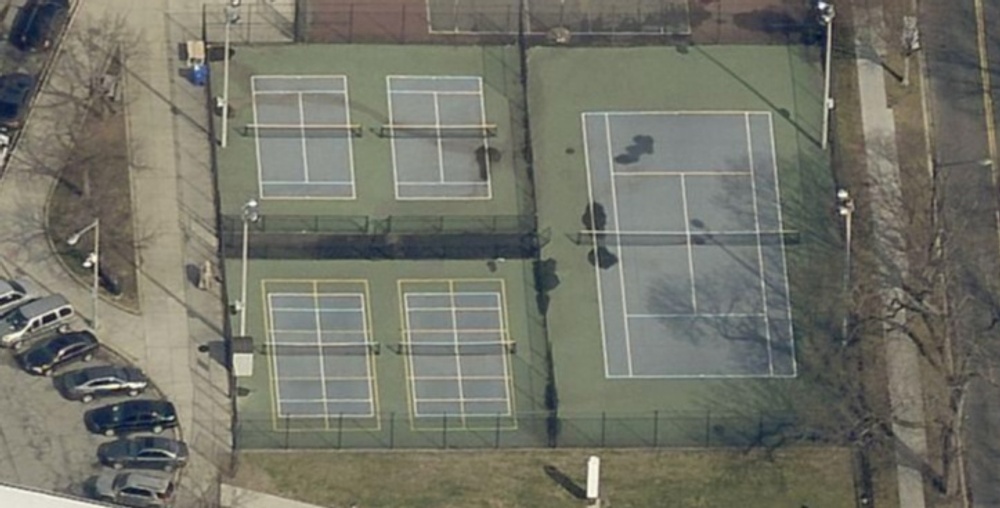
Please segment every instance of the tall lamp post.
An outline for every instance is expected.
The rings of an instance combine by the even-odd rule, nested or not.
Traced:
[[[855,209],[855,204],[847,189],[839,189],[836,193],[838,209],[838,214],[844,219],[845,237],[845,254],[843,276],[843,292],[845,300],[849,300],[851,264],[852,238],[852,226],[853,216]],[[842,344],[846,345],[847,339],[848,317],[848,312],[845,312],[842,324]]]
[[[242,216],[243,228],[241,266],[242,270],[241,283],[241,296],[237,308],[240,315],[240,319],[239,336],[246,336],[246,308],[247,288],[248,266],[248,245],[249,227],[250,223],[255,223],[260,219],[259,210],[259,202],[255,199],[249,199],[244,205],[242,209]]]
[[[94,331],[99,329],[98,309],[99,295],[99,273],[100,251],[100,219],[96,218],[92,223],[79,230],[67,239],[67,243],[71,246],[75,246],[79,241],[82,235],[92,230],[94,231],[94,249],[87,257],[83,264],[84,268],[91,268],[93,273],[92,292],[92,320],[91,324]]]
[[[823,115],[821,141],[821,147],[825,150],[828,146],[830,114],[834,106],[834,101],[831,95],[831,69],[832,51],[833,21],[835,17],[835,8],[832,4],[824,0],[817,1],[817,8],[819,15],[819,20],[825,30],[824,76]]]
[[[225,25],[224,48],[224,70],[223,95],[221,103],[222,130],[220,142],[221,147],[226,148],[228,139],[229,89],[230,47],[230,36],[231,26],[239,21],[240,17],[239,8],[241,4],[242,0],[230,0],[229,4],[225,8]]]

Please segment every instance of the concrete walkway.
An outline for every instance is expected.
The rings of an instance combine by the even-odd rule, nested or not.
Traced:
[[[221,489],[220,504],[222,508],[322,508],[316,505],[300,502],[225,484],[222,484]]]
[[[886,54],[884,22],[880,2],[863,5],[859,1],[854,8],[857,55],[857,65],[868,174],[865,200],[876,205],[871,206],[873,229],[878,257],[885,265],[879,268],[883,281],[882,299],[887,309],[902,292],[901,275],[907,272],[907,261],[903,202],[893,114],[888,105],[881,56]],[[901,331],[904,327],[886,323],[883,332],[888,368],[889,395],[893,419],[892,429],[897,439],[896,454],[899,500],[902,508],[923,508],[925,504],[922,471],[927,455],[927,448],[919,358],[916,346]],[[903,325],[907,318],[905,312],[899,312],[891,319]]]

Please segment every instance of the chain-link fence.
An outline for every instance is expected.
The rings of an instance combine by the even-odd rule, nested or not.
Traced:
[[[230,36],[235,44],[295,42],[328,43],[399,43],[480,44],[513,43],[519,33],[528,36],[533,43],[584,44],[656,44],[686,42],[701,44],[780,44],[815,40],[819,27],[808,0],[421,0],[262,0],[243,3],[240,22],[230,27]],[[222,7],[207,6],[206,21],[209,40],[220,41],[224,38],[226,19]]]
[[[457,415],[444,415],[413,420],[408,414],[389,412],[365,419],[335,414],[320,420],[273,417],[265,414],[242,414],[235,429],[238,449],[396,449],[531,448],[630,447],[643,448],[722,447],[745,448],[799,443],[816,444],[818,439],[811,436],[793,415],[760,413],[750,414],[681,413],[655,410],[650,412],[629,414],[603,413],[556,413],[548,411],[518,413],[515,421],[508,416],[481,416],[475,418]]]

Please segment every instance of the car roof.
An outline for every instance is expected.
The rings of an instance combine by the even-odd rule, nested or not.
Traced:
[[[64,347],[68,345],[84,342],[96,343],[97,339],[91,332],[85,330],[81,331],[76,331],[53,336],[36,345],[33,349],[53,347]]]
[[[163,414],[174,414],[174,407],[170,401],[150,399],[140,399],[138,400],[130,400],[124,401],[118,404],[125,409],[137,411],[151,411]]]
[[[121,474],[128,475],[126,486],[143,488],[157,492],[161,492],[166,491],[170,483],[170,477],[165,475],[158,475],[148,472],[125,472]]]
[[[126,367],[115,365],[100,365],[96,366],[92,366],[70,372],[69,374],[75,377],[80,377],[85,381],[114,376],[116,377],[125,375]]]
[[[69,304],[65,297],[60,294],[53,294],[26,304],[20,307],[21,313],[26,316],[32,316],[52,309],[53,308]]]

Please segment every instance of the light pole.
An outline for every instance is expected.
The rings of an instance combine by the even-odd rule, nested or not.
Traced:
[[[830,114],[834,106],[834,101],[831,95],[831,70],[832,50],[833,22],[835,15],[835,10],[832,4],[824,0],[817,1],[817,9],[819,13],[819,21],[824,26],[825,32],[824,76],[823,113],[821,141],[821,147],[825,150],[828,145]]]
[[[100,232],[100,219],[96,218],[92,223],[79,230],[67,239],[67,243],[72,246],[76,245],[79,241],[82,235],[91,230],[94,230],[94,250],[88,255],[83,264],[84,268],[91,268],[93,273],[92,292],[92,320],[91,324],[94,331],[99,329],[98,309],[99,293]]]
[[[248,269],[248,247],[249,223],[255,223],[260,219],[259,210],[259,202],[255,199],[249,199],[244,205],[242,209],[243,234],[242,241],[242,246],[241,267],[242,271],[241,282],[241,296],[237,308],[240,315],[240,319],[239,336],[246,336],[246,301]]]
[[[223,95],[221,107],[222,129],[220,144],[224,149],[227,145],[228,135],[228,116],[229,110],[228,106],[229,92],[230,43],[230,34],[231,26],[240,20],[239,8],[242,0],[230,0],[230,2],[225,8],[224,64],[224,72]]]
[[[846,189],[839,189],[836,193],[838,209],[838,214],[844,219],[845,235],[845,254],[843,274],[843,292],[846,303],[849,303],[852,240],[852,224],[855,207],[853,199]],[[847,339],[848,318],[849,310],[845,309],[842,325],[842,345],[846,345]]]

